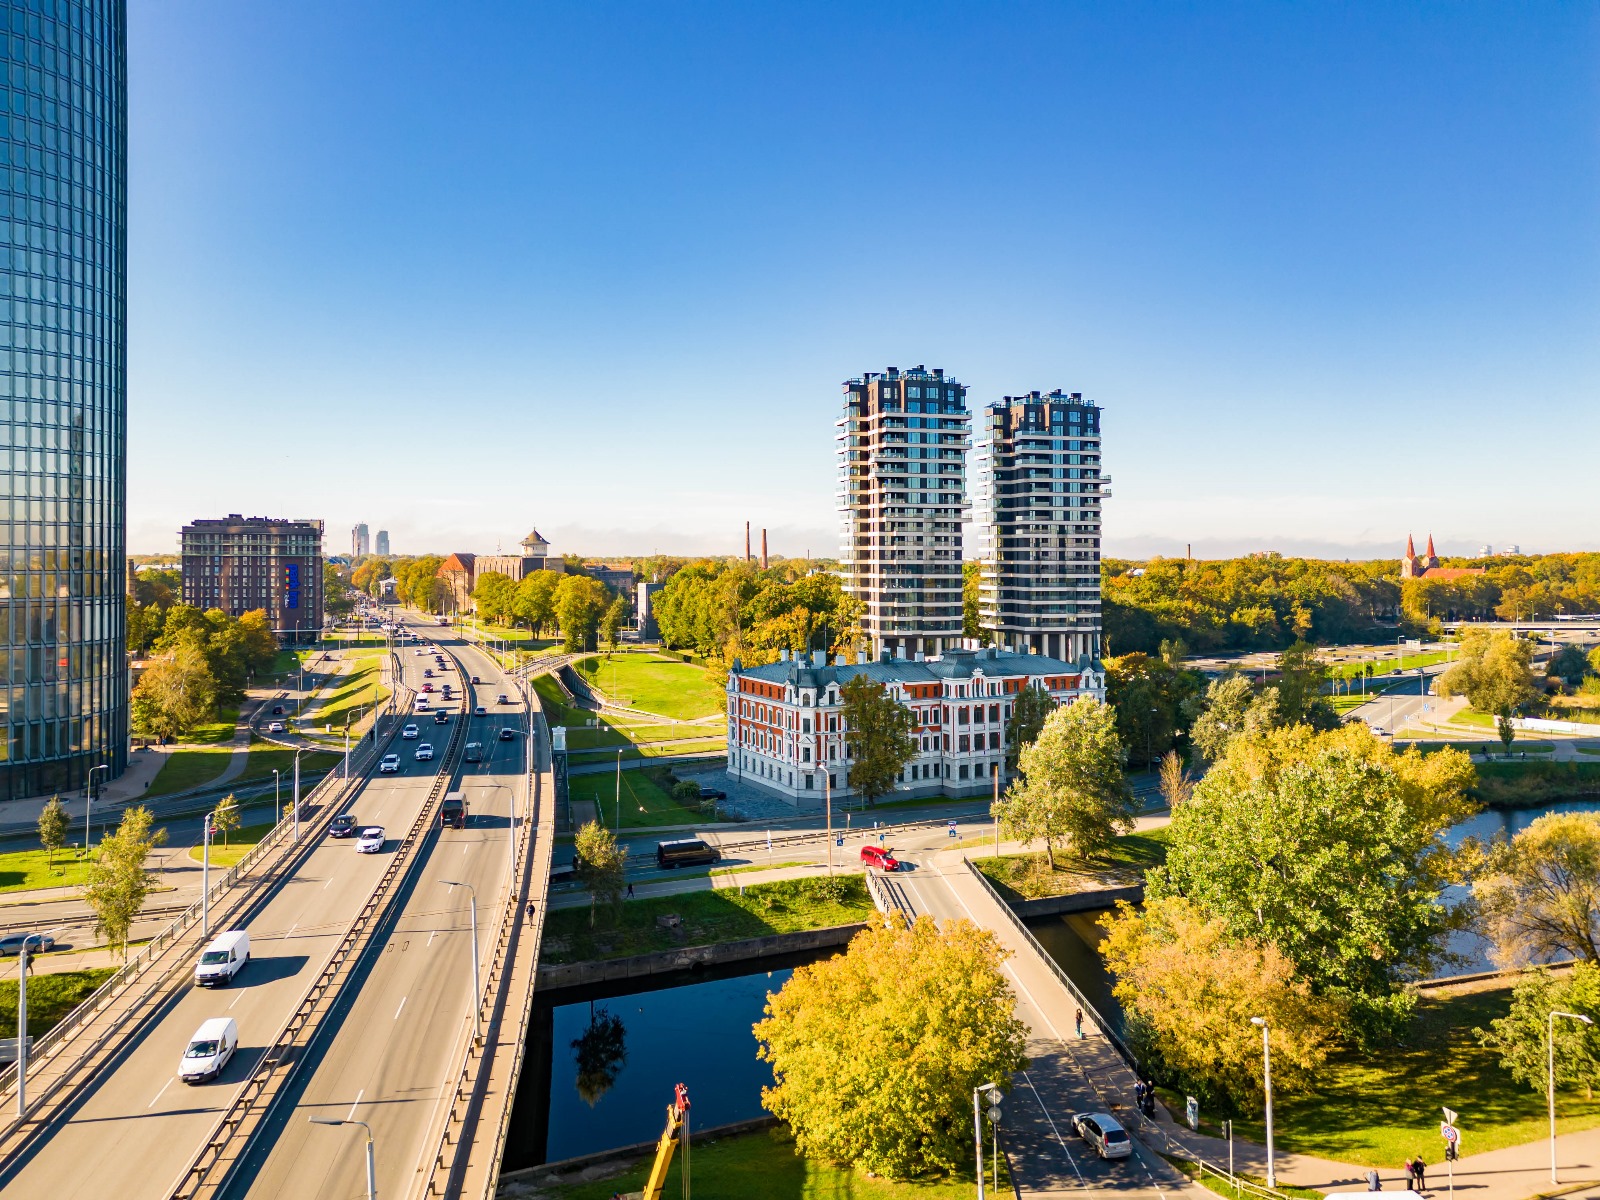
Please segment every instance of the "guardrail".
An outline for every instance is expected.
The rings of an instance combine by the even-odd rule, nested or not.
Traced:
[[[322,1028],[322,1020],[332,1007],[349,971],[367,948],[367,936],[381,920],[398,893],[398,883],[420,861],[418,851],[436,816],[438,805],[449,786],[465,740],[468,720],[454,722],[450,740],[428,797],[378,883],[324,966],[234,1099],[215,1125],[211,1136],[168,1193],[175,1200],[187,1200],[204,1192],[219,1192],[225,1183],[227,1171],[213,1181],[212,1173],[233,1145],[244,1153],[279,1094],[305,1055],[292,1053],[298,1043],[308,1046]],[[470,709],[474,693],[469,684],[462,691]],[[403,719],[398,714],[393,726],[398,727]]]
[[[1137,1057],[1081,990],[1046,951],[1021,919],[1011,908],[986,876],[964,853],[961,860],[981,886],[985,888],[1019,933],[1037,954],[1040,960],[1049,968],[1128,1066],[1139,1078],[1143,1078]]]

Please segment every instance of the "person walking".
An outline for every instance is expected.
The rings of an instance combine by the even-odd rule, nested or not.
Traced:
[[[1075,1012],[1076,1035],[1081,1040],[1084,1036],[1083,1031],[1083,1013],[1080,1006]]]
[[[628,899],[634,898],[634,888],[632,883],[630,882],[627,886],[626,894]]]
[[[1414,1175],[1415,1181],[1414,1188],[1419,1194],[1426,1191],[1425,1175],[1426,1165],[1420,1153],[1414,1160]]]
[[[1366,1174],[1367,1188],[1368,1192],[1376,1192],[1382,1190],[1382,1185],[1379,1173],[1376,1168],[1370,1168]]]

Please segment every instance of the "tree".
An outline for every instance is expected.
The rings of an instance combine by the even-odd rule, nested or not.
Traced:
[[[154,883],[154,876],[145,869],[145,862],[150,852],[166,840],[166,829],[152,829],[153,817],[146,807],[136,806],[124,810],[117,832],[104,836],[89,865],[84,890],[84,899],[96,916],[95,935],[119,950],[125,961],[128,933]]]
[[[1046,689],[1029,686],[1016,693],[1012,708],[1012,715],[1006,729],[1006,764],[1008,772],[1015,774],[1018,768],[1019,757],[1023,749],[1037,739],[1049,715],[1058,705]]]
[[[619,908],[624,881],[624,863],[626,851],[612,831],[595,821],[590,821],[581,827],[575,838],[575,851],[579,878],[591,895],[591,928],[596,922],[597,907],[603,902],[614,911]]]
[[[41,846],[47,851],[48,862],[53,864],[53,854],[65,845],[68,828],[68,814],[58,795],[51,798],[41,809],[37,824]]]
[[[610,650],[614,652],[617,648],[620,638],[620,633],[629,611],[628,602],[618,594],[607,608],[601,623],[602,632]]]
[[[1600,966],[1600,812],[1546,813],[1514,837],[1491,848],[1485,866],[1474,883],[1474,893],[1497,960],[1504,966],[1517,966],[1533,961],[1575,957]]]
[[[1589,660],[1580,647],[1568,644],[1561,647],[1552,657],[1549,667],[1549,674],[1558,677],[1569,687],[1577,687],[1589,671]]]
[[[478,576],[472,595],[478,612],[487,620],[498,623],[508,622],[514,618],[515,583],[503,573],[488,571]]]
[[[765,1019],[754,1027],[761,1059],[772,1064],[775,1082],[761,1093],[764,1107],[789,1125],[800,1154],[822,1160],[852,1163],[895,1180],[954,1170],[972,1162],[971,1095],[976,1085],[995,1081],[1005,1088],[1013,1073],[1026,1067],[1026,1029],[1014,1013],[1015,996],[1000,968],[1006,954],[993,934],[961,919],[940,925],[924,916],[908,926],[903,919],[856,934],[845,953],[796,970],[781,991],[768,997]]]
[[[1340,721],[1332,706],[1322,695],[1328,679],[1328,669],[1315,648],[1303,641],[1296,641],[1280,654],[1275,665],[1281,677],[1277,685],[1279,710],[1284,724],[1305,724],[1315,729],[1326,730],[1337,728]]]
[[[213,831],[223,833],[224,845],[228,845],[228,834],[240,826],[241,818],[239,806],[235,796],[230,792],[219,804],[212,814]]]
[[[1160,760],[1159,775],[1159,789],[1170,811],[1174,811],[1187,802],[1193,793],[1194,781],[1189,775],[1182,758],[1177,751],[1170,751]]]
[[[330,562],[324,564],[323,588],[324,608],[330,617],[339,618],[347,617],[353,610],[356,605],[339,564]]]
[[[199,641],[193,636],[179,638],[177,645],[163,657],[152,662],[141,677],[135,690],[134,717],[143,723],[138,730],[166,739],[179,737],[214,716],[217,699],[217,682]]]
[[[880,685],[857,673],[841,687],[843,725],[849,736],[850,754],[853,760],[848,773],[848,784],[860,793],[869,805],[891,790],[899,776],[918,749],[914,735],[918,723],[912,711]]]
[[[1258,693],[1247,677],[1236,673],[1231,673],[1210,683],[1203,697],[1197,696],[1190,702],[1197,710],[1190,731],[1190,741],[1205,759],[1213,762],[1223,758],[1231,738],[1240,733],[1259,733],[1282,725],[1277,688],[1267,688]]]
[[[1181,897],[1168,897],[1148,903],[1141,911],[1124,902],[1099,922],[1108,930],[1100,949],[1115,980],[1114,993],[1130,1017],[1129,1029],[1140,1057],[1205,1104],[1236,1113],[1255,1107],[1262,1094],[1261,1039],[1250,1018],[1264,1016],[1271,1031],[1274,1087],[1286,1092],[1306,1086],[1327,1057],[1332,1031],[1340,1026],[1341,1005],[1314,993],[1289,959],[1269,941],[1232,935],[1223,919],[1206,916]]]
[[[1131,829],[1137,804],[1123,776],[1123,751],[1117,735],[1115,715],[1110,706],[1087,696],[1051,712],[1038,738],[1021,752],[1020,776],[993,807],[994,817],[1026,846],[1042,839],[1050,871],[1055,869],[1054,851],[1058,844],[1069,843],[1073,854],[1084,859],[1108,848],[1116,832]]]
[[[1107,699],[1116,713],[1118,731],[1124,745],[1143,767],[1149,767],[1157,756],[1170,749],[1181,730],[1184,700],[1198,689],[1197,678],[1164,660],[1139,653],[1131,653],[1121,657],[1106,659]]]
[[[1583,1086],[1591,1099],[1595,1087],[1600,1084],[1600,967],[1590,962],[1578,962],[1566,977],[1557,977],[1545,967],[1525,973],[1515,986],[1508,1015],[1491,1022],[1490,1030],[1472,1030],[1481,1044],[1500,1053],[1500,1064],[1518,1081],[1540,1092],[1546,1090],[1550,1066],[1553,1061],[1557,1086]],[[1555,1010],[1589,1016],[1595,1025],[1558,1019],[1551,1025],[1548,1014]],[[1554,1054],[1549,1054],[1553,1028]]]
[[[1531,669],[1533,645],[1505,631],[1488,633],[1474,629],[1463,637],[1459,660],[1439,678],[1438,691],[1445,696],[1464,694],[1474,709],[1508,719],[1536,695]]]
[[[606,594],[604,586],[590,577],[578,575],[565,575],[557,587],[554,596],[554,607],[565,650],[580,651],[588,647],[606,603]]]
[[[1174,812],[1166,863],[1147,875],[1147,897],[1185,896],[1205,916],[1222,918],[1232,936],[1275,944],[1321,995],[1350,995],[1353,1015],[1364,1035],[1380,1036],[1409,1014],[1411,1001],[1399,987],[1447,958],[1445,935],[1467,923],[1469,907],[1447,901],[1444,888],[1461,880],[1460,862],[1444,840],[1445,831],[1475,810],[1466,793],[1476,777],[1467,756],[1449,748],[1425,757],[1414,749],[1399,755],[1362,726],[1318,733],[1302,725],[1234,739],[1223,759],[1198,783],[1191,801]]]
[[[527,623],[536,633],[544,631],[555,623],[555,594],[562,577],[559,573],[549,570],[538,570],[526,576],[518,583],[513,606],[516,618]]]

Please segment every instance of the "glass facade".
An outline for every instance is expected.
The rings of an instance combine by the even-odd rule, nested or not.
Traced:
[[[128,669],[125,652],[125,453],[126,13],[124,0],[0,0],[0,54],[7,75],[0,97],[0,493],[0,580],[7,673],[0,695],[6,738],[0,746],[0,800],[82,788],[92,768],[105,764],[114,778],[125,767],[128,736]]]

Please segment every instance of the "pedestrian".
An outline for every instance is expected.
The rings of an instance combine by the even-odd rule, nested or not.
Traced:
[[[1366,1174],[1367,1188],[1368,1192],[1376,1192],[1382,1190],[1382,1185],[1379,1173],[1376,1168],[1370,1168]]]
[[[1145,1085],[1142,1080],[1136,1080],[1135,1091],[1135,1095],[1136,1109],[1142,1112],[1144,1107],[1144,1097]]]
[[[1407,1180],[1408,1190],[1415,1190],[1416,1177],[1414,1160],[1409,1155],[1404,1164]]]
[[[1083,1030],[1083,1014],[1081,1007],[1076,1009],[1075,1015],[1076,1031],[1077,1036],[1080,1040],[1084,1037]]]
[[[630,881],[627,886],[626,894],[629,899],[634,898],[634,889],[633,885]]]
[[[1414,1161],[1415,1183],[1415,1190],[1420,1193],[1426,1191],[1425,1175],[1426,1165],[1420,1153]]]

